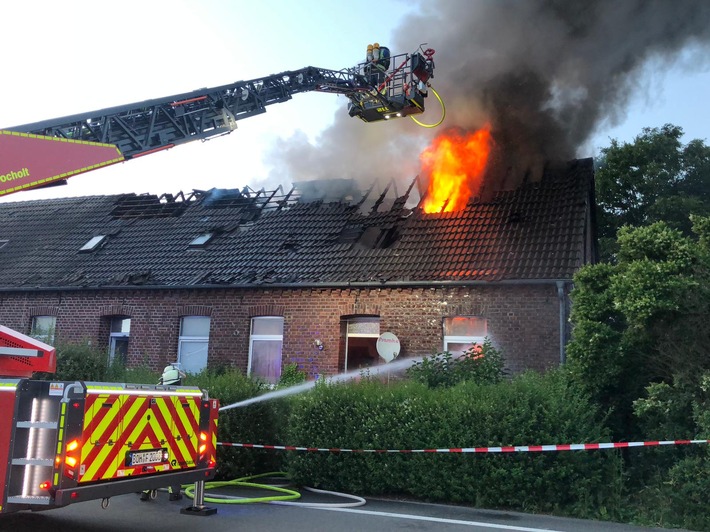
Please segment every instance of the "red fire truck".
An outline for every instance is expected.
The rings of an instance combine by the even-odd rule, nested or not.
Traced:
[[[187,386],[145,385],[98,382],[37,380],[29,379],[35,372],[54,373],[56,366],[55,348],[0,325],[0,410],[0,477],[5,481],[0,487],[0,513],[61,507],[76,502],[98,499],[107,507],[110,496],[173,485],[197,482],[199,487],[214,476],[216,464],[217,425],[219,403],[198,388]],[[201,491],[190,511],[197,513],[213,513],[204,505]]]

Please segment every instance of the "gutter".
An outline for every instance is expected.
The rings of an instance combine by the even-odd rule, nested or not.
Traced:
[[[556,285],[559,292],[565,283],[571,283],[573,279],[509,279],[507,280],[488,281],[482,280],[456,281],[383,281],[294,283],[274,283],[204,284],[176,285],[117,285],[83,286],[33,287],[0,287],[0,293],[23,292],[92,291],[121,290],[184,290],[207,289],[328,289],[369,288],[401,288],[405,287],[418,288],[434,288],[509,285],[513,286],[530,285]]]
[[[566,334],[566,312],[565,289],[565,281],[556,281],[557,290],[559,302],[559,330],[560,352],[560,365],[564,365],[566,361],[566,345],[567,341]]]

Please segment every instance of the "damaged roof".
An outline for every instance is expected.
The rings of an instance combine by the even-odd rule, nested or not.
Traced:
[[[581,159],[547,171],[539,182],[525,184],[514,191],[498,192],[489,202],[472,201],[464,211],[431,214],[405,207],[406,196],[386,203],[379,201],[367,209],[351,198],[334,202],[323,198],[307,201],[283,195],[232,190],[217,190],[160,196],[131,194],[27,201],[0,204],[0,290],[71,288],[298,285],[338,286],[363,283],[418,283],[452,281],[569,280],[578,268],[592,259],[593,172],[592,159]]]

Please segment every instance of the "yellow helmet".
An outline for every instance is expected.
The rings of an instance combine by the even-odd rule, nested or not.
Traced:
[[[377,43],[374,43],[373,47],[375,48],[379,48],[381,46]]]
[[[373,49],[373,45],[372,44],[368,44],[367,49],[368,51]]]

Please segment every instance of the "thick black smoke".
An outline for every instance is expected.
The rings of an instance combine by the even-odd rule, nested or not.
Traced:
[[[419,171],[418,154],[444,126],[474,130],[490,122],[497,147],[486,188],[512,188],[525,178],[535,179],[546,162],[593,155],[581,152],[601,125],[613,125],[623,119],[628,101],[643,88],[644,67],[668,68],[684,50],[691,48],[704,52],[710,43],[710,0],[426,0],[419,5],[396,32],[390,48],[397,53],[416,50],[424,39],[435,51],[436,70],[432,84],[445,101],[447,112],[445,124],[435,129],[419,128],[410,119],[366,125],[342,112],[314,147],[303,136],[280,141],[271,155],[279,181],[342,178],[371,182],[375,177],[384,180],[398,179],[405,187]],[[436,122],[441,114],[437,102],[430,94],[422,121]],[[707,67],[706,53],[697,53],[698,67]]]

